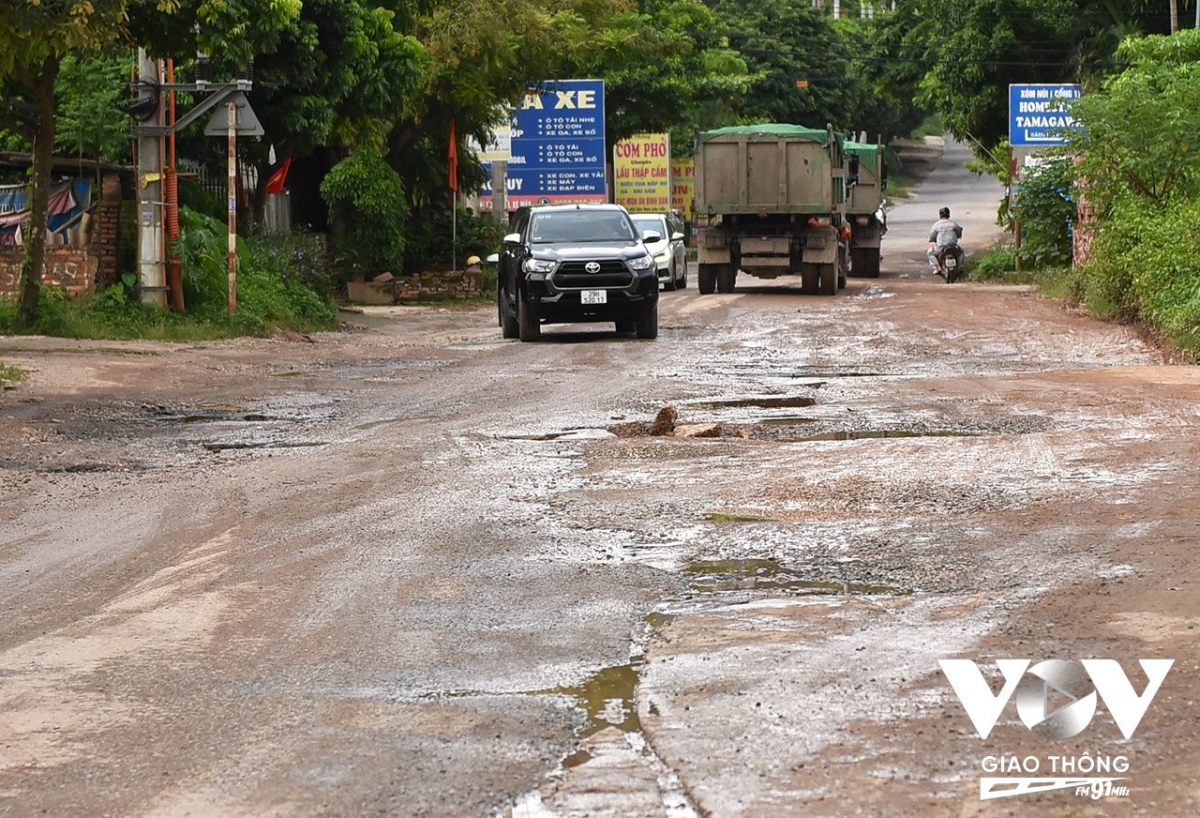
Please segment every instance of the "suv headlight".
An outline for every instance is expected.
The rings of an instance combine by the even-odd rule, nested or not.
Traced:
[[[642,271],[654,268],[655,264],[654,258],[648,254],[631,259],[627,262],[630,268],[635,271]]]
[[[551,260],[532,258],[524,260],[523,267],[524,271],[528,273],[552,273],[556,267],[556,262]]]

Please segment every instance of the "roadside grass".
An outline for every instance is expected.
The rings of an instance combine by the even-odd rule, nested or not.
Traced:
[[[305,332],[334,328],[330,321],[264,320],[263,316],[249,311],[223,315],[215,311],[200,315],[180,315],[158,306],[130,301],[122,294],[115,295],[108,291],[89,296],[70,298],[58,291],[47,288],[43,292],[35,322],[29,329],[18,329],[16,299],[0,298],[0,334],[28,334],[81,339],[170,341],[179,342],[214,340],[245,336],[265,337],[284,329]]]
[[[11,388],[17,384],[27,379],[29,373],[25,370],[17,366],[0,362],[0,390]]]
[[[974,281],[1003,281],[1011,284],[1015,276],[1020,275],[1017,271],[1015,246],[1011,242],[1002,240],[996,243],[987,251],[979,255],[974,255],[969,258],[966,267],[966,279]]]

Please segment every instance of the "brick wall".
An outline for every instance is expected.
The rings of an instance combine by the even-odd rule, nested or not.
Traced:
[[[42,281],[43,286],[61,288],[72,297],[96,291],[115,282],[118,274],[119,230],[118,220],[120,211],[121,193],[120,176],[106,173],[101,184],[99,201],[93,209],[94,215],[88,214],[83,218],[79,232],[69,236],[69,244],[47,244]],[[0,296],[12,296],[18,294],[21,271],[25,253],[23,248],[0,248]]]
[[[60,246],[47,246],[42,282],[43,286],[62,288],[71,296],[94,292],[99,264],[99,257],[87,247]],[[24,250],[7,248],[0,251],[0,295],[15,296],[18,292],[22,264],[24,259]]]
[[[97,281],[99,288],[103,289],[117,282],[119,276],[118,261],[121,248],[121,239],[119,222],[122,194],[120,177],[115,174],[105,174],[101,182],[100,199],[93,228],[93,234],[89,240],[98,244],[99,262]]]
[[[482,274],[460,271],[432,272],[428,271],[394,279],[397,301],[424,301],[466,299],[482,296]]]
[[[425,271],[421,273],[389,279],[385,281],[357,282],[348,282],[348,297],[351,302],[366,304],[388,304],[443,301],[475,298],[483,295],[482,272]]]

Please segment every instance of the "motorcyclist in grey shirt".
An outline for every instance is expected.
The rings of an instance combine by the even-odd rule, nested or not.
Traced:
[[[938,268],[937,258],[942,248],[949,246],[954,247],[961,258],[961,249],[958,244],[958,240],[962,237],[963,229],[961,225],[950,219],[950,210],[947,206],[939,209],[939,220],[935,222],[930,231],[929,238],[930,245],[927,256],[931,269],[936,272]]]

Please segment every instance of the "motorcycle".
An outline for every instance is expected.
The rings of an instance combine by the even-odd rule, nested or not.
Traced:
[[[936,274],[943,277],[948,283],[952,283],[962,275],[965,258],[965,254],[962,248],[956,245],[946,245],[939,250],[936,257],[937,265]]]

